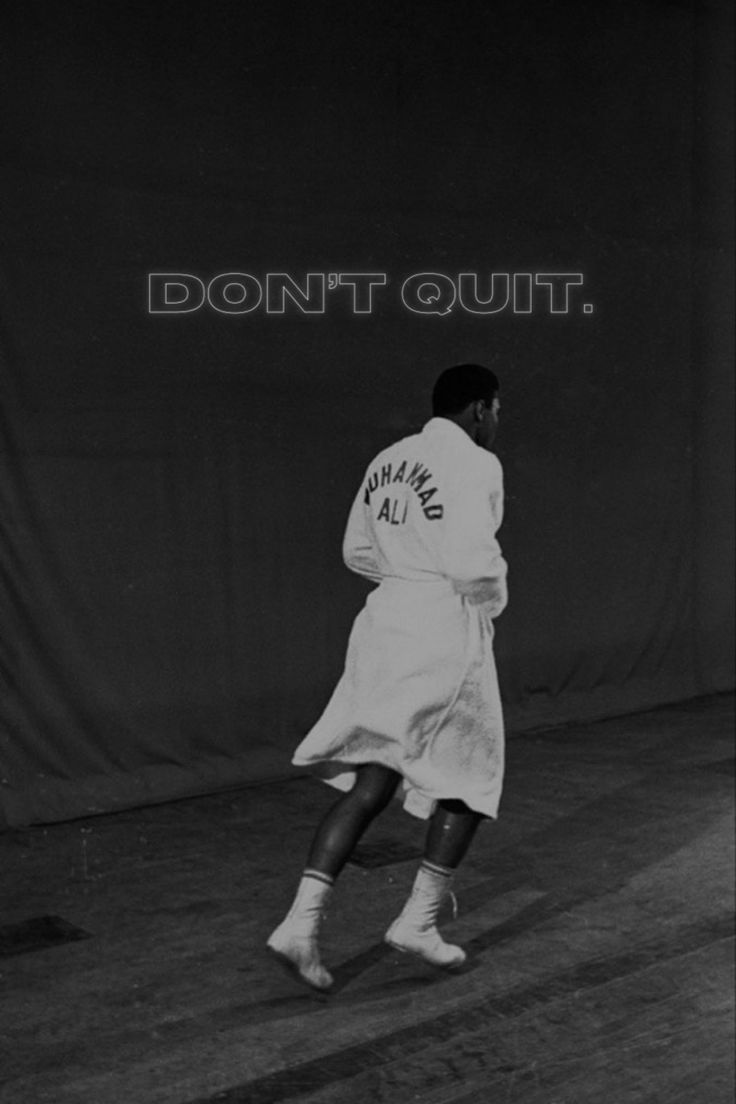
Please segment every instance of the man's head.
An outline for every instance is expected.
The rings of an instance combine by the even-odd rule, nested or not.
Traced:
[[[464,429],[478,445],[487,449],[491,447],[496,434],[500,404],[498,396],[499,382],[494,372],[484,366],[473,364],[462,364],[447,369],[441,373],[433,389],[432,400],[433,416],[449,418]]]

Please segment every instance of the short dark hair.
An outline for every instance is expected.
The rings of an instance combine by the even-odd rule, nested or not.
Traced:
[[[432,408],[434,416],[452,415],[460,413],[471,403],[478,400],[490,402],[499,390],[499,382],[494,372],[489,368],[475,364],[461,364],[449,368],[442,372],[435,384],[432,395]]]

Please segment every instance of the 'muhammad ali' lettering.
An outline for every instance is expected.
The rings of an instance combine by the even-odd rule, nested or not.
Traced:
[[[412,488],[418,496],[424,515],[431,520],[443,518],[444,508],[442,504],[429,502],[438,492],[436,486],[424,487],[433,480],[432,473],[417,461],[409,470],[410,461],[403,460],[394,471],[391,462],[382,465],[371,472],[368,478],[364,499],[365,504],[370,504],[371,495],[380,488],[389,487],[396,483],[400,483]],[[382,501],[376,520],[383,520],[391,524],[398,525],[405,522],[408,514],[408,501],[405,497],[402,505],[401,498],[386,496]]]

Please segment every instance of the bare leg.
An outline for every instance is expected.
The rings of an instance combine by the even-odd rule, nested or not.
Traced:
[[[267,947],[304,981],[316,989],[329,989],[334,980],[321,963],[318,945],[319,927],[334,881],[344,866],[363,832],[391,799],[401,778],[399,774],[378,764],[366,764],[358,768],[355,786],[334,804],[317,828],[296,896],[289,913],[268,939]]]
[[[465,855],[483,816],[469,809],[462,801],[444,800],[439,802],[428,828],[424,859],[417,873],[411,894],[402,912],[386,933],[386,941],[398,949],[418,956],[434,965],[453,968],[461,966],[467,957],[461,947],[446,943],[438,932],[436,923],[441,904],[450,893],[454,871]]]
[[[378,764],[367,764],[359,767],[354,787],[334,804],[317,828],[307,860],[307,869],[327,875],[334,880],[345,865],[361,836],[375,817],[387,806],[395,792],[401,776],[388,768]]]
[[[456,869],[464,857],[484,816],[468,808],[461,800],[444,800],[439,802],[430,823],[425,844],[425,858],[428,862],[450,869]]]

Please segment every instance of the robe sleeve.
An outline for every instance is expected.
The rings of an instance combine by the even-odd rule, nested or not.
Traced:
[[[442,523],[439,552],[442,572],[453,582],[457,591],[474,603],[487,605],[490,616],[495,618],[505,607],[508,599],[506,582],[507,566],[495,535],[501,523],[503,515],[503,479],[501,466],[494,457],[493,462],[458,478],[453,494],[447,503]]]
[[[365,491],[362,486],[353,503],[349,516],[343,542],[343,561],[349,569],[373,582],[380,582],[383,576],[378,566],[375,547],[369,530],[366,524],[366,508],[364,500]]]

